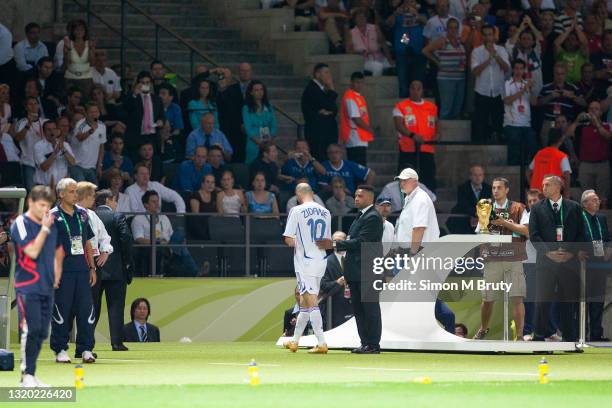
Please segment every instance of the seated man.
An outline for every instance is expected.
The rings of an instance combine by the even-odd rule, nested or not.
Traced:
[[[334,255],[327,258],[327,265],[325,273],[321,280],[321,291],[319,301],[319,306],[324,316],[324,323],[329,322],[327,305],[331,297],[331,327],[324,327],[329,330],[342,324],[353,316],[353,311],[351,303],[351,294],[350,289],[343,276],[344,268],[344,259],[345,253],[334,250]],[[331,238],[335,241],[341,241],[346,240],[346,234],[341,231],[336,231]]]
[[[476,215],[476,204],[481,199],[490,199],[492,195],[491,185],[485,182],[485,173],[484,168],[480,165],[471,165],[469,172],[469,179],[457,188],[457,201],[451,212],[454,214],[460,214],[464,217],[449,217],[446,224],[448,229],[451,234],[472,234],[478,221]]]
[[[185,194],[199,191],[203,177],[208,174],[212,173],[212,167],[206,163],[208,150],[203,146],[198,146],[195,150],[194,155],[191,160],[185,160],[179,167],[176,173],[174,181],[174,188],[181,194]]]
[[[345,215],[354,210],[355,208],[355,203],[354,199],[351,195],[347,194],[344,178],[336,176],[331,180],[332,192],[333,196],[326,200],[325,205],[333,215]]]
[[[138,152],[137,163],[140,163],[144,165],[149,169],[150,175],[151,180],[159,182],[165,185],[165,178],[163,172],[163,164],[161,160],[158,155],[155,155],[154,145],[150,142],[145,142],[139,147]]]
[[[283,166],[281,170],[282,175],[290,177],[286,180],[292,180],[284,186],[291,191],[294,191],[297,184],[296,180],[306,178],[308,183],[313,190],[317,190],[319,177],[326,175],[326,170],[318,160],[311,156],[309,144],[306,140],[296,139],[294,146],[294,150],[289,152],[288,159]]]
[[[160,342],[160,331],[158,327],[148,322],[148,318],[150,317],[151,309],[149,301],[145,298],[138,298],[132,302],[130,310],[131,322],[124,325],[123,330],[123,342]]]
[[[207,160],[208,164],[211,168],[211,171],[215,178],[215,184],[220,187],[221,183],[221,178],[223,174],[226,169],[223,159],[223,149],[217,145],[213,145],[208,151],[208,155]]]
[[[177,192],[164,186],[160,182],[150,181],[150,175],[148,167],[140,163],[138,163],[135,168],[135,183],[125,189],[125,193],[129,198],[131,212],[146,212],[142,202],[142,197],[147,191],[152,190],[157,192],[162,201],[162,206],[166,202],[171,202],[174,206],[177,213],[185,213],[185,202]]]
[[[106,151],[104,155],[102,167],[104,172],[105,172],[111,168],[115,168],[119,170],[125,185],[131,184],[134,171],[134,167],[130,158],[124,154],[124,140],[122,135],[114,132],[111,137],[111,143],[110,150]]]
[[[164,245],[170,244],[179,245],[184,243],[183,233],[175,233],[169,218],[163,214],[159,214],[161,209],[159,194],[153,190],[148,190],[141,198],[147,214],[136,215],[132,221],[132,232],[135,243],[143,245],[152,245],[151,230],[155,230],[155,240],[158,245],[157,250],[157,262],[156,269],[159,274],[178,276],[194,276],[198,275],[198,269],[193,259],[185,247],[174,247],[170,249]],[[151,274],[150,265],[150,256],[151,252],[149,248],[145,248],[141,253],[140,259],[140,267],[136,270],[142,270],[146,276]]]
[[[343,148],[337,144],[331,144],[327,149],[328,160],[324,161],[322,164],[326,171],[325,175],[327,179],[323,182],[327,185],[327,190],[332,189],[328,182],[335,177],[340,177],[344,179],[345,185],[348,192],[352,195],[355,191],[355,180],[358,180],[360,184],[366,184],[373,185],[375,176],[376,175],[374,171],[364,166],[352,161],[343,159],[344,153]]]
[[[226,137],[220,130],[215,128],[215,116],[210,112],[203,114],[200,120],[200,126],[198,129],[194,129],[189,135],[186,142],[185,157],[190,159],[194,154],[196,146],[203,146],[209,149],[213,146],[218,146],[222,149],[224,162],[230,162],[233,154],[233,149]]]

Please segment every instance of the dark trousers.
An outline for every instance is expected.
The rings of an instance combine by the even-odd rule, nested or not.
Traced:
[[[503,130],[507,145],[508,145],[507,156],[508,165],[516,166],[517,165],[525,165],[529,164],[537,149],[536,134],[532,128],[530,127],[505,126]]]
[[[367,147],[363,146],[357,147],[350,147],[346,149],[347,153],[347,159],[367,167]]]
[[[423,82],[425,81],[427,60],[421,53],[414,55],[398,55],[396,59],[396,66],[399,89],[399,98],[407,98],[409,95],[409,86],[412,81],[417,80]]]
[[[18,308],[18,313],[21,348],[22,352],[21,359],[21,370],[22,374],[35,375],[36,367],[36,361],[40,353],[42,347],[43,341],[47,338],[49,325],[51,318],[51,312],[53,305],[53,295],[29,294],[25,294],[17,292],[16,297]]]
[[[447,304],[439,299],[436,299],[435,306],[435,317],[444,327],[447,332],[454,334],[455,332],[455,315],[454,313]]]
[[[313,158],[321,161],[327,158],[327,149],[330,144],[337,143],[338,141],[337,131],[333,131],[321,132],[321,134],[310,131],[306,132],[305,139],[308,143],[310,148],[310,152]]]
[[[496,132],[498,135],[502,135],[502,129],[504,108],[501,96],[491,97],[481,95],[475,91],[474,98],[474,112],[472,118],[472,141],[476,143],[486,144],[492,140],[492,133]]]
[[[536,303],[534,302],[536,286],[536,271],[534,263],[524,263],[523,268],[526,280],[526,296],[524,300],[525,315],[523,335],[528,335],[533,333],[535,329],[535,317]]]
[[[432,192],[435,192],[437,186],[436,181],[436,167],[434,154],[421,152],[417,165],[417,157],[416,153],[399,152],[398,169],[398,173],[405,168],[410,167],[417,171],[419,177],[419,181],[426,185]]]
[[[358,332],[362,346],[370,346],[375,348],[379,348],[382,329],[382,324],[380,306],[378,300],[378,294],[375,292],[370,283],[366,282],[354,281],[356,282],[349,282],[349,286],[351,291],[351,299]],[[362,295],[363,299],[372,300],[376,299],[376,301],[362,301]],[[366,289],[366,293],[363,292]]]
[[[555,332],[551,322],[550,308],[553,301],[558,301],[559,315],[559,326],[564,341],[575,341],[577,337],[576,327],[579,293],[579,265],[577,261],[571,261],[564,264],[553,263],[538,259],[536,292],[538,301],[536,315],[536,334],[537,338],[547,337]]]
[[[125,280],[98,280],[92,290],[92,294],[95,311],[95,317],[94,330],[98,323],[101,311],[102,297],[104,291],[107,306],[111,344],[116,344],[121,343],[122,337],[122,333],[124,322],[124,315],[125,303],[127,284]]]
[[[6,84],[10,86],[11,95],[14,99],[18,94],[17,88],[18,86],[20,76],[16,66],[15,60],[12,59],[0,66],[0,83]]]
[[[68,341],[72,326],[73,317],[76,317],[77,330],[76,347],[76,354],[80,354],[84,351],[92,351],[94,344],[94,334],[95,312],[92,300],[92,293],[89,281],[89,271],[64,271],[58,288],[55,292],[55,305],[53,314],[50,344],[52,350],[57,353],[63,350],[68,350]]]

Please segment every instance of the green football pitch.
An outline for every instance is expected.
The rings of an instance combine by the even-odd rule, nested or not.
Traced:
[[[538,385],[538,355],[493,355],[387,352],[380,355],[352,355],[345,351],[332,351],[327,355],[310,355],[301,349],[295,354],[266,342],[189,343],[131,344],[129,352],[111,352],[108,345],[99,345],[96,349],[100,357],[95,364],[85,366],[85,388],[77,391],[77,403],[41,403],[40,406],[73,406],[113,408],[134,407],[333,407],[387,407],[414,406],[420,407],[463,406],[495,407],[506,406],[605,407],[612,401],[612,349],[589,349],[583,353],[565,353],[548,355],[551,382],[546,385]],[[57,365],[46,346],[40,359],[38,373],[39,379],[57,386],[74,385],[74,365]],[[247,365],[254,358],[260,369],[261,385],[249,386]],[[20,375],[16,372],[0,372],[0,387],[16,386]],[[417,377],[430,377],[431,385],[414,382]],[[23,407],[30,404],[14,403],[13,406]]]

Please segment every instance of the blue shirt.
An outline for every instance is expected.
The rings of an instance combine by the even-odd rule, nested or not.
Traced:
[[[212,173],[212,168],[209,164],[205,163],[199,171],[196,170],[195,163],[191,160],[186,160],[181,163],[176,173],[174,183],[175,190],[182,192],[194,192],[200,190],[201,182],[204,176]]]
[[[41,41],[32,46],[26,38],[16,44],[14,48],[14,58],[18,69],[23,72],[31,70],[34,68],[40,58],[49,56],[48,50],[45,44]]]
[[[331,183],[331,180],[335,177],[340,177],[344,179],[346,187],[353,194],[355,190],[355,184],[354,180],[357,179],[363,181],[365,180],[370,170],[366,167],[355,162],[347,160],[342,161],[339,168],[334,168],[329,160],[322,163],[323,166],[326,170],[326,179],[327,183]]]
[[[14,285],[17,293],[51,295],[53,291],[55,250],[58,246],[58,231],[55,225],[51,226],[51,231],[46,238],[45,242],[39,255],[35,261],[24,254],[24,248],[31,244],[41,230],[42,226],[34,221],[24,214],[17,216],[10,230],[10,237],[15,244],[17,260],[15,271],[15,281]]]
[[[119,170],[122,172],[126,172],[131,175],[133,174],[134,168],[133,164],[129,157],[123,155],[122,163]],[[103,162],[103,169],[104,171],[114,166],[114,162],[111,151],[107,151],[104,155]]]
[[[196,146],[205,146],[208,148],[216,144],[221,145],[224,151],[229,154],[233,154],[233,149],[226,137],[220,130],[216,129],[215,128],[209,136],[208,144],[206,136],[201,128],[197,128],[191,132],[187,138],[185,156],[188,157],[192,157],[195,153]]]
[[[175,103],[171,103],[167,108],[164,108],[165,116],[169,123],[172,130],[183,130],[184,126],[181,109],[179,105]]]
[[[417,22],[415,15],[409,14],[401,14],[396,16],[394,28],[394,47],[397,55],[409,55],[413,53],[420,54],[422,49],[424,46],[425,39],[423,33],[424,26]],[[408,38],[408,42],[405,44],[400,41],[405,34]]]
[[[87,212],[84,209],[76,207],[72,216],[67,214],[57,206],[50,211],[56,217],[55,222],[58,232],[58,246],[62,246],[65,254],[63,264],[63,272],[89,272],[89,266],[87,262],[86,254],[74,255],[71,252],[71,239],[80,237],[84,253],[86,244],[94,235],[89,223]],[[68,224],[69,230],[67,229],[66,224]]]
[[[188,103],[187,108],[189,115],[189,119],[192,129],[196,129],[200,127],[200,120],[202,116],[206,113],[213,113],[215,120],[215,128],[219,128],[219,123],[217,105],[213,102],[209,101],[206,106],[199,100],[192,100]]]
[[[285,175],[290,176],[294,178],[294,182],[289,185],[290,190],[294,190],[296,186],[295,180],[302,178],[307,178],[309,184],[314,191],[317,188],[318,176],[312,163],[308,162],[305,166],[301,166],[296,159],[292,159],[286,161],[282,168],[281,173]]]

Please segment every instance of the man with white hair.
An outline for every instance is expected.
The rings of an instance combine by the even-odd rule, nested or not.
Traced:
[[[96,272],[92,248],[90,240],[94,237],[89,221],[86,210],[76,206],[77,198],[77,182],[70,178],[63,178],[57,183],[56,190],[59,200],[59,204],[51,210],[58,232],[58,245],[62,246],[65,256],[63,260],[63,271],[59,285],[55,292],[55,302],[52,317],[52,327],[50,345],[56,356],[56,363],[71,363],[70,357],[67,352],[69,336],[74,318],[76,315],[77,330],[75,358],[82,358],[83,363],[95,363],[95,357],[92,351],[94,343],[94,334],[95,312],[93,304],[91,287],[96,284]]]
[[[301,183],[296,186],[296,196],[301,204],[293,208],[289,213],[285,230],[283,234],[285,242],[287,245],[295,248],[294,257],[294,265],[300,293],[300,312],[297,319],[293,338],[283,345],[293,352],[297,351],[299,340],[309,320],[317,338],[317,345],[308,352],[315,354],[325,354],[328,350],[323,333],[323,321],[318,305],[318,296],[320,288],[320,282],[325,272],[327,264],[327,258],[326,251],[317,247],[316,241],[323,239],[330,240],[331,216],[329,211],[314,201],[314,193],[308,183]]]
[[[612,257],[612,252],[609,246],[610,238],[606,216],[599,212],[601,201],[595,190],[590,189],[584,191],[581,197],[581,202],[583,209],[583,217],[585,228],[585,242],[592,243],[587,264],[587,271],[586,292],[589,317],[589,325],[590,341],[594,342],[611,341],[603,336],[602,320],[603,314],[606,283],[608,268],[604,269],[597,267],[609,262]]]

